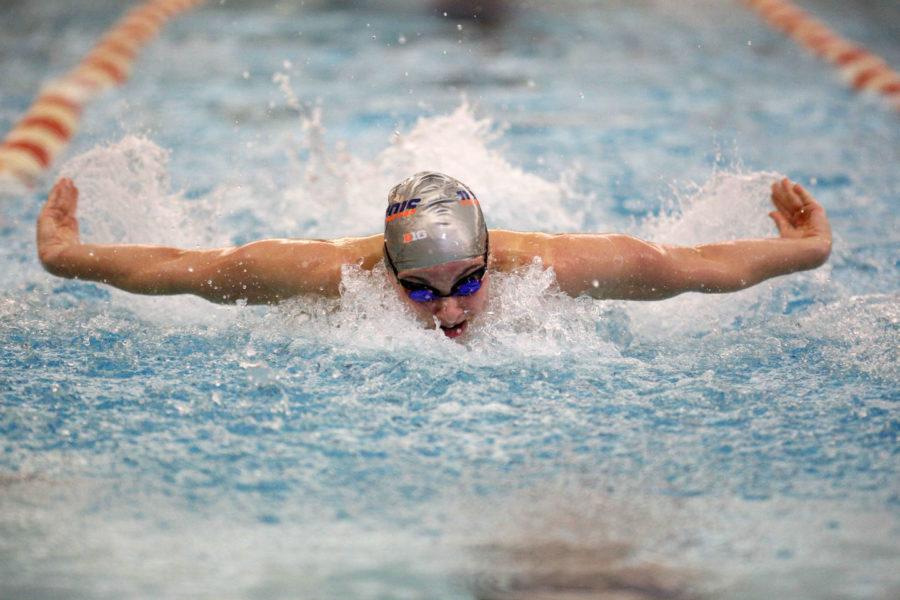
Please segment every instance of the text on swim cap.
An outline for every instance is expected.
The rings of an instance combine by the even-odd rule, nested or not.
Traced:
[[[460,205],[468,205],[473,206],[479,203],[476,197],[465,190],[458,190],[456,193],[460,201]]]
[[[416,208],[422,200],[421,198],[414,198],[399,202],[390,204],[386,211],[386,222],[390,222],[398,218],[411,216],[416,213]],[[456,194],[459,200],[461,205],[466,205],[473,206],[479,204],[478,200],[466,190],[457,190]]]
[[[427,238],[427,232],[423,230],[408,232],[404,233],[403,238],[403,243],[407,244],[416,241]]]
[[[413,198],[402,202],[394,203],[389,205],[386,211],[386,223],[401,217],[410,216],[415,213],[415,209],[421,201],[421,198]]]

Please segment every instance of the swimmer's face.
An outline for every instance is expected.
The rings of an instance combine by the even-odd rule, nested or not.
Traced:
[[[478,315],[485,307],[488,295],[489,273],[483,275],[481,288],[476,292],[468,296],[456,296],[440,297],[432,301],[424,302],[417,302],[411,299],[407,290],[402,287],[395,278],[389,275],[391,281],[401,299],[410,307],[420,320],[430,328],[439,327],[448,337],[455,338],[464,334],[469,324],[469,320]],[[485,257],[454,261],[430,267],[406,270],[398,272],[398,278],[406,281],[423,284],[433,288],[443,294],[449,294],[454,285],[485,266]]]

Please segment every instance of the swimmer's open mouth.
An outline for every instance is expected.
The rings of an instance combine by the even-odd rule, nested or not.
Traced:
[[[450,327],[446,327],[442,325],[440,327],[446,336],[450,338],[455,338],[460,336],[464,333],[467,328],[468,323],[467,320]]]

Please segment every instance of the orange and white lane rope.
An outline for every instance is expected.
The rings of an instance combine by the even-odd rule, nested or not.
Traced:
[[[752,8],[761,14],[762,18],[775,29],[782,31],[813,54],[826,60],[836,67],[850,86],[859,91],[868,91],[883,96],[895,110],[900,110],[900,75],[882,59],[868,50],[841,37],[816,18],[787,0],[743,0]]]
[[[0,176],[9,175],[24,183],[31,183],[46,169],[70,141],[78,126],[83,107],[91,100],[109,88],[123,83],[128,77],[137,52],[154,37],[168,20],[180,13],[201,4],[204,0],[148,0],[125,14],[101,39],[76,67],[60,78],[46,84],[32,105],[0,144]]]

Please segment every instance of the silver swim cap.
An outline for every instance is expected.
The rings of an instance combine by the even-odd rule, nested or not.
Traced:
[[[397,271],[428,267],[453,261],[472,258],[484,255],[487,249],[487,229],[478,200],[469,188],[456,179],[437,172],[420,172],[408,178],[394,187],[389,194],[385,222],[385,247]],[[385,262],[388,267],[388,257],[386,253]]]

